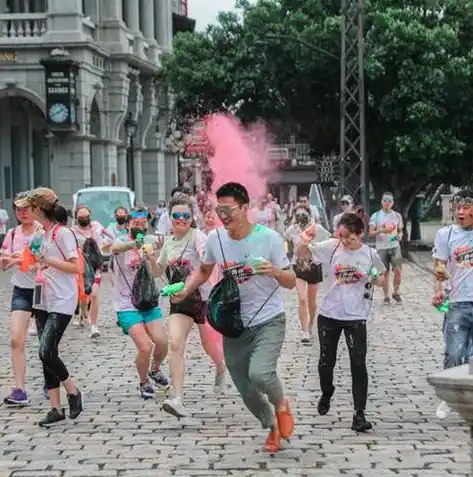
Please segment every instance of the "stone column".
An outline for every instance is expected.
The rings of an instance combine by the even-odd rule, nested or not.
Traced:
[[[83,20],[82,7],[82,0],[68,0],[67,2],[63,0],[49,0],[48,17],[48,28],[44,39],[44,43],[57,43],[58,45],[86,41],[86,35],[84,34],[82,20]]]
[[[154,0],[155,4],[154,6],[155,22],[155,37],[159,45],[163,51],[169,51],[172,43],[172,9],[171,0]]]
[[[140,19],[139,0],[127,0],[125,3],[126,10],[125,13],[126,22],[129,29],[131,31],[134,33],[138,33],[140,30]]]
[[[155,29],[154,24],[155,20],[154,5],[154,0],[140,0],[141,4],[141,19],[140,17],[141,30],[143,34],[146,39],[153,39],[154,37]]]
[[[122,6],[122,0],[100,0],[102,3],[102,15],[103,19],[122,19],[123,15]]]

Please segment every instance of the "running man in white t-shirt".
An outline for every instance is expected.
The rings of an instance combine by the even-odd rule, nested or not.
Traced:
[[[331,399],[335,389],[333,385],[333,371],[336,363],[338,343],[342,332],[345,336],[349,353],[352,378],[352,390],[354,405],[352,429],[358,432],[366,432],[372,428],[371,422],[367,421],[364,414],[368,395],[368,374],[366,365],[367,343],[367,329],[366,324],[371,308],[373,296],[373,285],[382,286],[384,267],[377,252],[361,242],[364,232],[364,221],[353,212],[342,215],[338,225],[338,239],[330,239],[317,243],[315,239],[315,227],[302,233],[302,242],[298,249],[301,256],[311,255],[314,261],[324,264],[327,268],[327,292],[319,309],[318,330],[320,349],[318,368],[322,395],[318,403],[318,411],[320,415],[326,415],[330,409]]]

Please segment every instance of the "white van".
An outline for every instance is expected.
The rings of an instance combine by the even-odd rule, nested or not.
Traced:
[[[98,221],[105,229],[110,223],[114,221],[114,212],[117,207],[123,207],[129,210],[135,206],[135,193],[127,187],[113,186],[99,186],[97,187],[90,187],[81,189],[76,192],[73,197],[73,213],[75,213],[78,205],[85,205],[89,207],[91,211],[91,217],[93,221]]]

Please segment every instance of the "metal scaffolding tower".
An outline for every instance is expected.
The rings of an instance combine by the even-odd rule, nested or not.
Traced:
[[[340,171],[339,194],[348,193],[369,212],[369,178],[365,139],[365,101],[364,78],[364,26],[363,22],[364,10],[364,0],[342,0],[341,13],[342,20],[341,31],[341,66],[340,105],[341,109],[340,124]]]

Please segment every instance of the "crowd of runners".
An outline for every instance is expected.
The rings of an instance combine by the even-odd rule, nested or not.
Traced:
[[[215,366],[214,392],[223,394],[228,373],[249,411],[270,431],[264,446],[268,452],[278,452],[281,440],[291,437],[295,424],[291,406],[278,373],[278,363],[287,327],[283,289],[297,289],[301,346],[312,342],[317,334],[319,359],[318,365],[321,393],[316,407],[321,415],[328,414],[334,390],[333,377],[340,335],[345,335],[350,359],[354,413],[351,428],[360,433],[373,428],[365,416],[368,392],[367,347],[367,320],[371,310],[375,286],[382,289],[385,306],[401,302],[402,257],[400,243],[405,229],[401,215],[393,210],[394,194],[383,193],[380,210],[368,218],[348,194],[343,197],[331,231],[321,225],[319,211],[304,197],[282,209],[271,195],[253,199],[241,183],[224,183],[212,199],[202,193],[192,197],[186,189],[175,188],[168,204],[161,202],[153,213],[143,207],[117,208],[111,224],[105,227],[92,220],[90,208],[78,204],[72,218],[53,190],[42,187],[16,195],[13,211],[19,224],[5,232],[0,259],[0,269],[11,272],[11,351],[14,386],[3,402],[11,406],[27,406],[25,344],[28,333],[37,334],[44,377],[44,390],[51,407],[38,425],[48,428],[67,419],[61,403],[60,386],[66,389],[70,419],[75,419],[84,411],[82,395],[59,354],[59,344],[68,325],[89,326],[89,339],[100,339],[100,300],[104,253],[111,255],[108,267],[118,325],[135,346],[139,394],[144,399],[153,398],[157,389],[170,392],[161,404],[163,411],[182,419],[190,414],[184,403],[186,341],[194,324],[199,331],[202,347]],[[465,189],[455,195],[456,223],[438,231],[433,252],[435,279],[433,304],[445,313],[445,367],[457,366],[469,358],[473,333],[473,190]],[[156,286],[179,285],[170,295],[169,316],[165,317],[152,292]],[[450,410],[445,403],[440,403],[436,416],[446,418]],[[317,294],[321,282],[325,282],[325,295],[319,304]],[[363,242],[367,234],[376,242],[374,247]],[[391,291],[390,272],[394,277]]]

